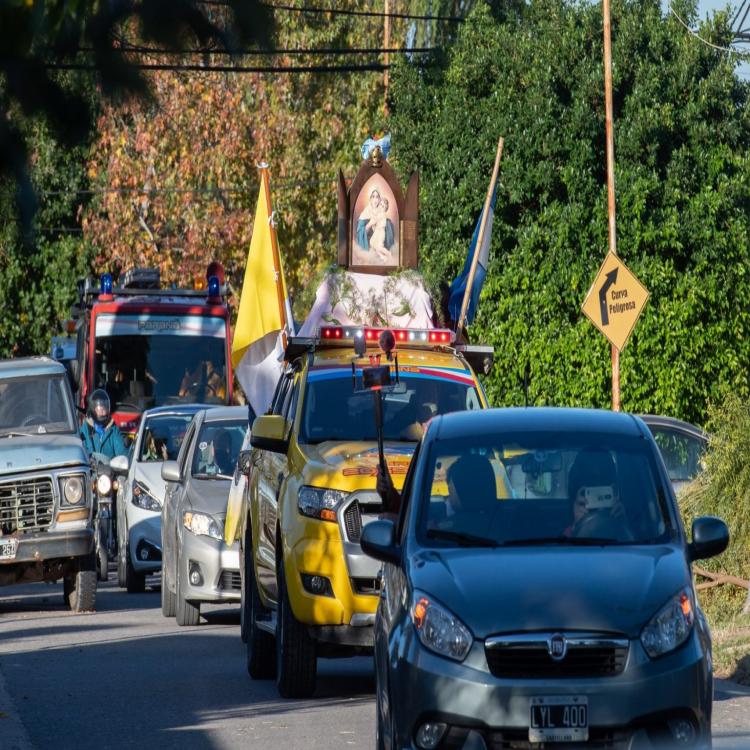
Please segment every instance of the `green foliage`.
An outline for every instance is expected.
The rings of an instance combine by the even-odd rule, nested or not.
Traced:
[[[685,525],[689,532],[691,520],[700,515],[714,515],[726,520],[730,533],[730,546],[720,557],[699,562],[700,567],[710,571],[736,576],[746,581],[750,576],[750,410],[747,401],[729,393],[720,405],[710,407],[708,428],[710,436],[709,448],[705,457],[705,470],[680,495],[680,505]],[[726,584],[701,592],[701,605],[714,621],[722,622],[739,613],[747,597],[747,592],[741,588]]]
[[[424,69],[402,63],[393,75],[391,124],[395,158],[403,176],[418,167],[421,180],[420,261],[432,289],[454,278],[462,265],[487,189],[498,136],[505,136],[489,271],[471,338],[495,345],[496,366],[486,385],[494,405],[523,404],[521,377],[526,362],[531,366],[530,403],[606,407],[610,404],[610,350],[608,342],[584,317],[579,308],[607,250],[607,219],[601,7],[596,4],[543,0],[531,4],[507,5],[501,17],[480,4],[462,27],[445,65]],[[698,42],[653,0],[615,0],[612,11],[618,254],[651,292],[650,300],[621,358],[622,403],[626,410],[669,414],[702,424],[708,404],[729,392],[748,394],[747,366],[750,361],[750,268],[747,214],[750,207],[748,86],[737,79],[727,56]],[[720,44],[730,39],[726,17],[720,14],[702,33]],[[681,5],[681,15],[691,17],[695,9]]]

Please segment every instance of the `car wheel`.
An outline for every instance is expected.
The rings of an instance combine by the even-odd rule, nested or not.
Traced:
[[[145,591],[145,574],[136,571],[132,564],[130,553],[129,544],[125,544],[125,580],[126,588],[128,593],[141,593]]]
[[[297,621],[291,609],[285,579],[283,562],[281,560],[279,574],[279,597],[276,636],[277,688],[280,695],[285,698],[306,698],[312,696],[315,690],[317,662],[315,644],[304,625]]]
[[[71,611],[78,613],[91,611],[95,610],[97,582],[96,557],[94,552],[76,559],[73,570],[64,577],[64,591],[66,600]]]
[[[163,566],[162,568],[161,573],[161,610],[164,617],[170,618],[175,616],[176,607],[175,606],[175,594],[168,589],[166,574]]]
[[[276,675],[276,655],[274,649],[274,637],[269,633],[261,629],[258,625],[258,619],[270,619],[270,612],[261,602],[255,578],[251,552],[245,562],[245,582],[243,587],[246,591],[245,601],[247,630],[247,671],[252,679],[273,679]]]
[[[117,558],[117,579],[119,588],[126,588],[126,572],[125,572],[124,545],[122,545],[118,551]]]
[[[98,580],[103,582],[108,580],[108,564],[109,562],[107,552],[105,548],[100,546],[100,547],[97,553],[97,559],[96,563]]]
[[[193,626],[198,624],[200,619],[200,603],[186,600],[183,590],[183,583],[182,576],[180,572],[180,562],[178,557],[176,565],[176,593],[175,614],[177,624],[181,626]]]
[[[240,603],[240,634],[242,643],[247,643],[247,624],[249,620],[249,598],[247,593],[248,583],[246,572],[247,568],[248,546],[246,542],[240,549],[241,602]]]

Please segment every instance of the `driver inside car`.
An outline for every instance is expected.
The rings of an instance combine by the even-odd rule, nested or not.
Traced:
[[[610,452],[599,450],[588,450],[579,452],[571,467],[568,477],[569,496],[571,504],[571,523],[563,532],[563,537],[613,537],[619,539],[628,537],[627,523],[624,508],[619,498],[616,467]]]

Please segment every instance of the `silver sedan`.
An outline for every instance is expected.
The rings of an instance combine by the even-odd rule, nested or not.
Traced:
[[[179,625],[195,625],[199,622],[201,602],[240,601],[239,548],[236,542],[229,547],[222,541],[228,493],[247,425],[249,411],[242,407],[223,407],[196,412],[176,461],[165,461],[162,465],[162,476],[166,483],[165,497],[162,512],[161,537],[163,554],[162,575],[162,612],[166,617],[175,616]]]

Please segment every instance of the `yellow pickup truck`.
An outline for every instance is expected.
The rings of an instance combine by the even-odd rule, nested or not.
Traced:
[[[242,585],[242,633],[247,645],[247,668],[252,679],[275,679],[282,697],[309,697],[315,690],[317,657],[335,657],[370,652],[380,585],[379,563],[363,554],[359,542],[362,528],[384,511],[375,486],[379,458],[372,392],[362,391],[362,371],[374,363],[391,366],[393,386],[382,393],[384,454],[396,488],[402,487],[418,440],[432,416],[453,411],[487,408],[486,398],[469,359],[488,370],[491,365],[490,347],[455,347],[452,330],[393,330],[396,349],[390,360],[378,348],[380,329],[323,327],[317,338],[291,339],[286,351],[288,365],[279,381],[269,414],[254,419],[250,450],[241,452],[238,471],[246,475],[245,492],[230,495],[224,534],[228,544],[239,538]]]

